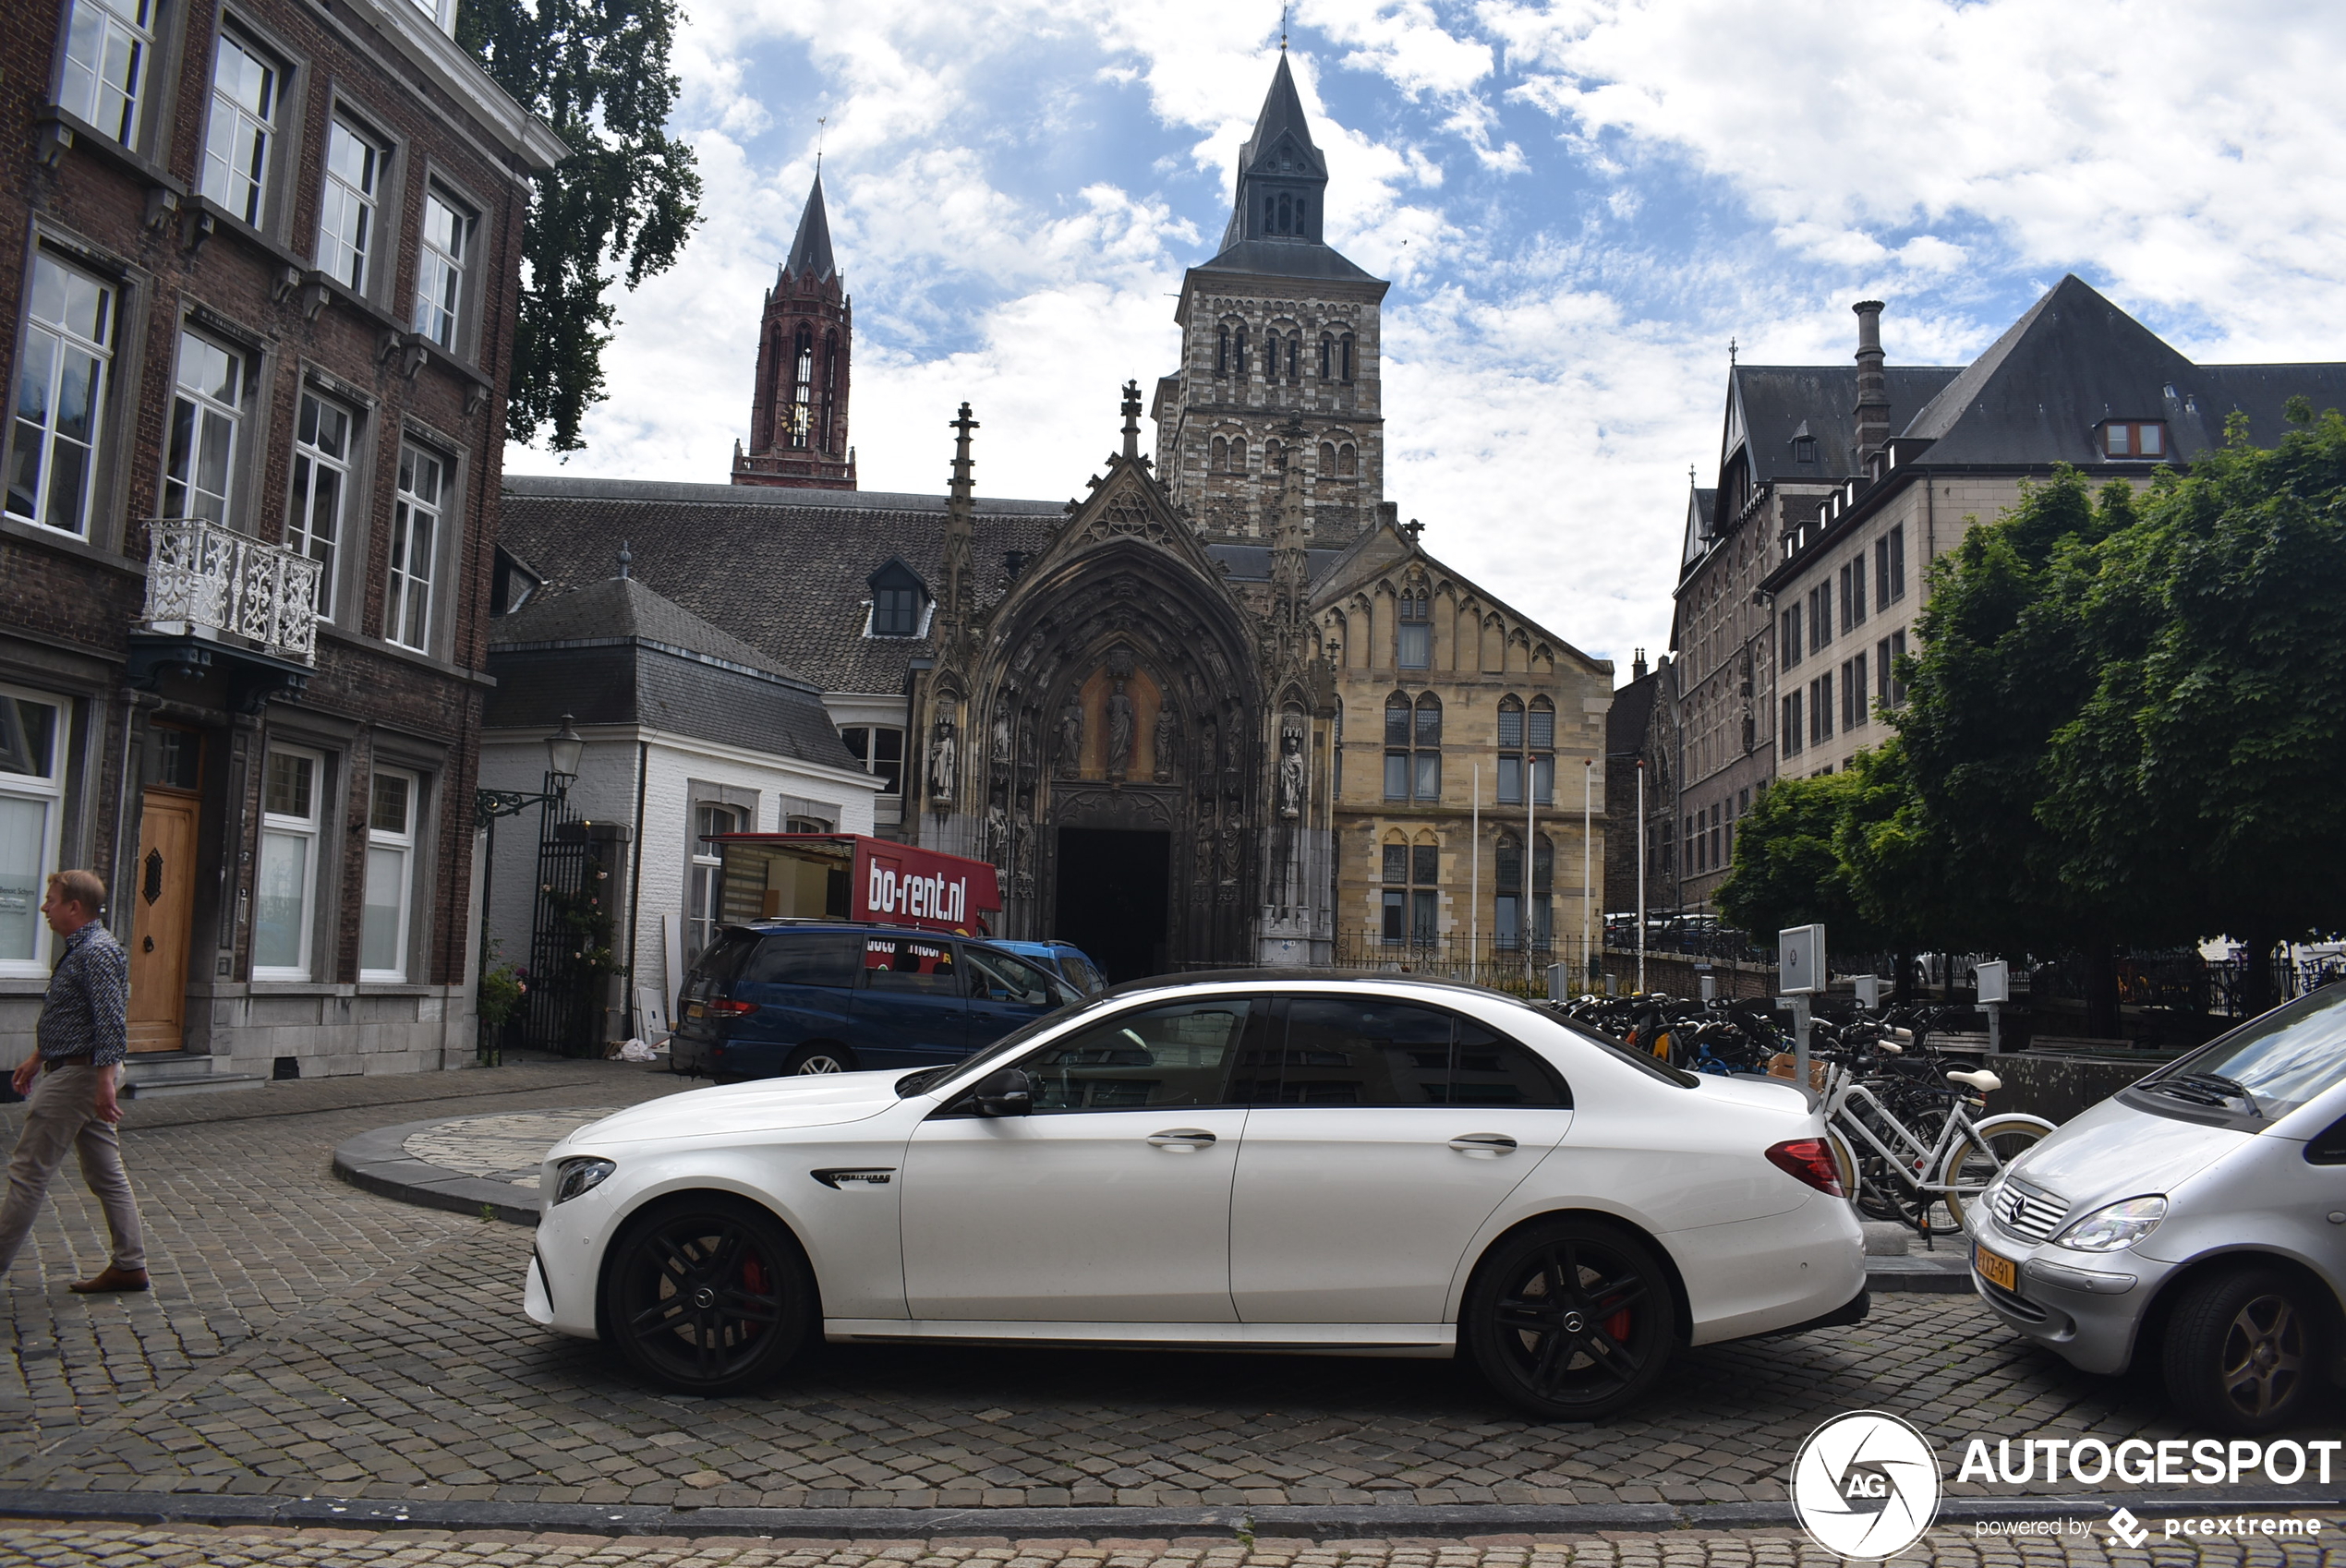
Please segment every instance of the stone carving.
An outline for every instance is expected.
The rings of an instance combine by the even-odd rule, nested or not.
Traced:
[[[998,869],[1006,866],[1009,859],[1010,826],[1007,810],[999,803],[988,805],[986,820],[985,857]]]
[[[955,730],[955,710],[950,703],[939,705],[929,757],[928,788],[933,810],[950,811],[954,801],[957,774],[957,742]]]
[[[1300,815],[1305,793],[1306,769],[1302,754],[1301,736],[1297,730],[1288,730],[1283,732],[1281,743],[1282,754],[1278,768],[1278,810],[1282,818],[1294,819]]]
[[[1176,753],[1179,742],[1179,718],[1178,707],[1168,696],[1159,708],[1153,735],[1154,780],[1161,784],[1173,782]]]
[[[1031,827],[1017,835],[1014,856],[1013,893],[1020,897],[1030,897],[1034,894],[1034,832]]]
[[[992,724],[991,775],[997,783],[1006,782],[1010,774],[1011,753],[1011,720],[1007,698],[997,696]]]
[[[1119,681],[1106,699],[1106,769],[1111,778],[1122,778],[1130,764],[1135,733],[1135,718],[1133,705]]]
[[[1022,790],[1032,788],[1037,769],[1037,735],[1039,728],[1039,715],[1032,708],[1023,713],[1017,738],[1018,776]]]
[[[1057,776],[1063,778],[1076,778],[1080,769],[1084,718],[1079,692],[1070,691],[1058,719],[1058,754],[1056,769]]]

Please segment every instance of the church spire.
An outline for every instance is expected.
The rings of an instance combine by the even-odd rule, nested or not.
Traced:
[[[1222,243],[1224,250],[1243,240],[1273,238],[1315,242],[1322,238],[1322,204],[1328,175],[1324,158],[1313,142],[1286,52],[1282,50],[1253,132],[1240,151],[1235,207]]]
[[[828,232],[822,181],[818,171],[814,179],[783,271],[792,279],[810,276],[818,283],[831,281],[836,270]]]

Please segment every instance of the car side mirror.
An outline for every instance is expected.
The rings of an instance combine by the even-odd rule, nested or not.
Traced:
[[[1006,1067],[987,1076],[973,1086],[969,1094],[969,1103],[981,1117],[1022,1116],[1032,1113],[1034,1104],[1034,1081],[1029,1074],[1019,1068]]]

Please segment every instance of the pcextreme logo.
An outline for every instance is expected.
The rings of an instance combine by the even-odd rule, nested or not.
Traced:
[[[1861,1411],[1837,1417],[1818,1427],[1804,1442],[1795,1461],[1791,1484],[1792,1502],[1802,1527],[1820,1547],[1843,1558],[1877,1561],[1894,1556],[1920,1538],[1935,1520],[1941,1499],[1941,1470],[1935,1452],[1918,1430],[1900,1417],[1880,1412]]]

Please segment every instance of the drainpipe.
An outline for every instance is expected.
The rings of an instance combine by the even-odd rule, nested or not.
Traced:
[[[634,842],[630,883],[626,993],[621,999],[622,1008],[629,1026],[629,1037],[634,1036],[637,951],[641,924],[640,897],[642,866],[645,856],[645,806],[647,772],[648,742],[639,739],[638,773],[635,789]]]

